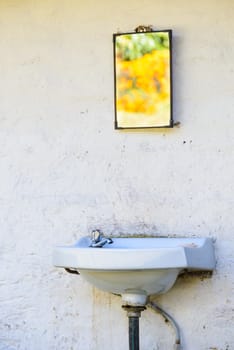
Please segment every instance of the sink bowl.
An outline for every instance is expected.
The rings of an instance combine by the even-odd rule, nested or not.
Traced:
[[[96,248],[90,247],[91,241],[90,237],[82,237],[75,245],[67,246],[60,246],[55,248],[53,254],[53,263],[55,266],[69,269],[77,271],[90,283],[102,290],[121,295],[124,303],[128,305],[145,305],[149,295],[165,293],[172,287],[176,280],[178,275],[185,269],[189,271],[200,270],[210,271],[214,269],[215,265],[215,258],[212,240],[209,238],[161,238],[156,237],[152,238],[136,238],[132,237],[120,238],[113,238],[113,243],[104,245],[102,248]]]

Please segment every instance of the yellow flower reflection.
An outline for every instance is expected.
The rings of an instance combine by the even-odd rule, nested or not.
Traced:
[[[169,95],[170,89],[169,80],[169,51],[165,49],[165,50],[156,51],[156,50],[137,59],[130,61],[122,61],[118,58],[117,65],[119,73],[117,79],[118,92],[117,99],[117,109],[121,111],[134,112],[142,112],[148,114],[156,113],[157,107],[157,102],[164,102],[168,104],[170,96]]]

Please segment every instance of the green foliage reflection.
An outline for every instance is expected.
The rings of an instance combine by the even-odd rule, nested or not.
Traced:
[[[117,57],[121,59],[126,61],[133,60],[139,58],[148,53],[150,53],[154,50],[161,50],[169,48],[169,40],[168,33],[164,32],[159,32],[157,33],[142,33],[128,34],[120,35],[116,37],[116,49]]]

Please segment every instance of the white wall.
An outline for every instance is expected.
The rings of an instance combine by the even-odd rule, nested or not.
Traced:
[[[233,328],[234,324],[233,302],[234,182],[234,104],[233,95],[234,77],[233,0],[200,0],[193,2],[182,0],[104,1],[0,0],[0,234],[1,239],[0,250],[1,267],[0,272],[0,350],[101,350],[128,349],[127,319],[119,298],[94,289],[81,279],[54,268],[51,261],[53,245],[72,243],[95,228],[101,228],[106,234],[135,233],[187,236],[209,236],[216,238],[217,269],[212,278],[201,280],[197,277],[180,278],[170,292],[155,299],[159,304],[171,313],[181,327],[184,350],[230,350],[234,348]],[[138,24],[151,24],[160,29],[172,29],[174,33],[173,67],[174,71],[174,119],[181,122],[181,126],[168,130],[122,132],[114,130],[112,32],[133,30]],[[149,310],[141,316],[141,350],[158,349],[171,350],[174,339],[172,330],[161,317]]]

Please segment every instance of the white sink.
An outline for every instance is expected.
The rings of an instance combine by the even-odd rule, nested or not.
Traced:
[[[54,249],[53,258],[53,264],[58,267],[67,268],[73,270],[77,270],[84,278],[95,286],[105,291],[121,295],[125,304],[134,305],[145,305],[148,296],[154,294],[159,294],[164,293],[172,287],[179,273],[186,269],[187,271],[201,270],[210,271],[214,269],[215,265],[215,258],[212,240],[209,238],[138,238],[131,237],[125,238],[113,238],[113,244],[106,244],[101,248],[90,247],[91,241],[90,237],[82,237],[75,245],[69,246],[59,246]]]

